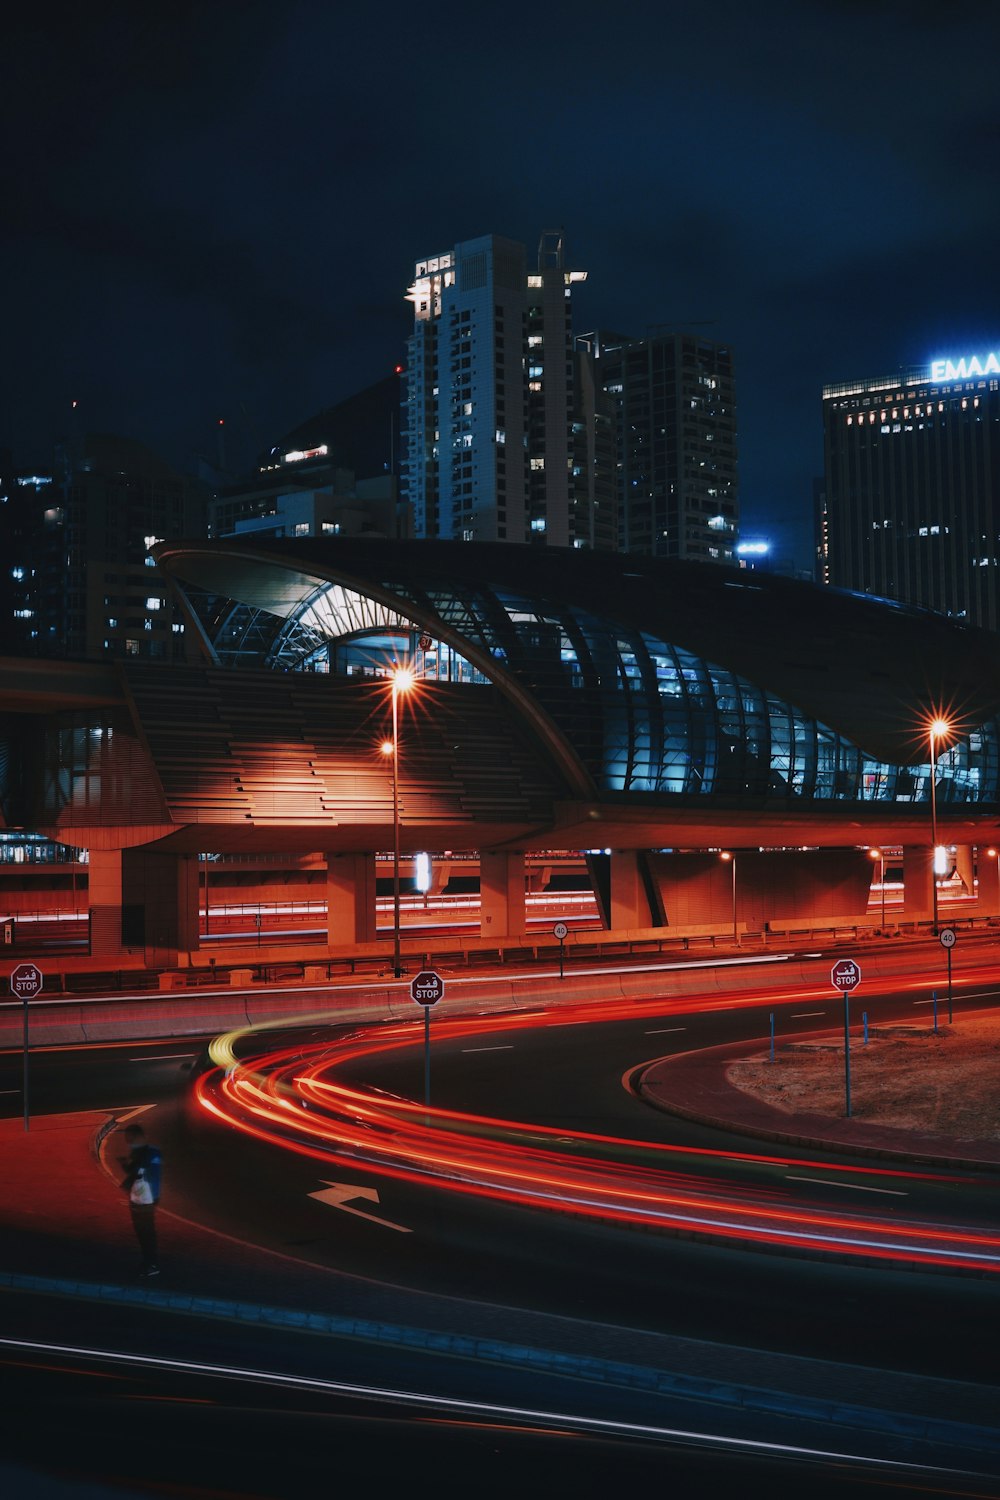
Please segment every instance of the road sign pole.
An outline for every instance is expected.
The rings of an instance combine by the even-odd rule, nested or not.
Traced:
[[[948,1010],[949,1025],[953,1022],[953,996],[952,973],[952,950],[957,940],[957,934],[954,928],[946,927],[939,933],[939,941],[945,949],[947,958]]]
[[[27,1133],[30,1128],[29,1085],[29,1060],[30,1044],[29,1021],[29,1001],[40,993],[43,987],[44,975],[37,965],[29,962],[17,965],[8,978],[11,994],[22,999],[23,1011],[23,1042],[22,1085],[24,1129]]]
[[[430,1018],[431,1006],[424,1006],[424,1034],[425,1038],[424,1079],[425,1124],[430,1125]]]
[[[844,990],[844,1029],[845,1051],[845,1085],[846,1117],[851,1118],[851,1096],[850,1063],[849,1009],[849,991]]]
[[[562,921],[558,921],[553,928],[553,932],[559,943],[559,975],[561,981],[564,977],[564,944],[569,930],[567,924]]]
[[[23,999],[23,1082],[22,1088],[23,1096],[23,1113],[24,1131],[29,1133],[30,1127],[29,1096],[29,1003],[28,996],[25,992]]]

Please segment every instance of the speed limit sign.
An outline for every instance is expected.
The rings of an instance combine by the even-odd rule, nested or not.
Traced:
[[[943,928],[939,935],[939,940],[942,946],[946,949],[950,949],[955,946],[957,939],[957,935],[955,930],[951,928]]]

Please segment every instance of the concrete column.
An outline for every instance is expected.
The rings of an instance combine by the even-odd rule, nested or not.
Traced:
[[[344,946],[375,941],[377,936],[376,919],[376,868],[373,854],[327,854],[326,861],[327,875],[326,882],[328,943],[332,946]]]
[[[997,846],[980,846],[977,851],[978,901],[977,914],[982,917],[1000,916],[1000,853]]]
[[[179,855],[142,848],[124,851],[122,861],[123,883],[123,939],[127,947],[142,947],[149,964],[168,964],[176,962],[177,954],[197,951],[199,947],[199,881],[197,856],[188,854]]]
[[[120,955],[123,946],[122,935],[123,850],[119,849],[103,850],[90,849],[88,875],[88,891],[90,930],[90,951],[92,955]]]
[[[658,925],[651,910],[642,868],[643,852],[634,850],[618,851],[613,850],[610,857],[610,925],[612,930],[643,929]]]
[[[956,849],[955,862],[956,871],[963,882],[967,892],[970,897],[975,894],[974,864],[973,848],[969,845],[957,845]]]
[[[523,853],[504,853],[482,852],[480,859],[481,936],[498,939],[513,936],[523,936],[527,929],[525,895],[525,859]]]
[[[933,901],[932,868],[933,852],[929,843],[915,846],[903,846],[903,913],[905,918],[919,920],[930,920],[933,915]]]

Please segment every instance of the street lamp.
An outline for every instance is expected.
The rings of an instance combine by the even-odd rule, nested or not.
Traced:
[[[739,946],[739,941],[737,919],[737,888],[736,884],[737,868],[737,860],[735,852],[727,851],[720,851],[720,859],[725,862],[731,862],[731,868],[732,880],[731,884],[732,898],[732,920],[733,940],[735,945]]]
[[[393,790],[393,827],[394,835],[393,858],[393,971],[396,978],[402,975],[400,948],[400,827],[399,804],[399,698],[412,690],[416,680],[414,672],[408,667],[398,666],[390,673],[392,720],[392,738],[381,743],[382,754],[392,759]]]
[[[885,857],[883,849],[873,848],[869,850],[870,857],[874,860],[878,860],[880,866],[879,877],[881,892],[881,927],[885,928]]]
[[[939,851],[938,846],[936,795],[937,741],[947,737],[951,731],[951,725],[947,719],[937,716],[928,725],[928,737],[930,753],[930,788],[932,847],[932,892],[933,930],[934,935],[938,935],[938,896],[937,883]]]

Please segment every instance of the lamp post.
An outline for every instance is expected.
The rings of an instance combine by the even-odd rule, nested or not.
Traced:
[[[731,851],[721,851],[720,856],[721,860],[731,863],[731,895],[733,940],[735,945],[739,946],[739,942],[737,918],[737,888],[736,884],[737,870],[737,861],[736,854]]]
[[[936,794],[937,741],[949,735],[951,726],[947,720],[939,716],[931,720],[928,726],[928,735],[930,755],[930,794],[932,845],[932,926],[934,935],[938,936],[938,899],[937,880],[938,844]]]
[[[400,827],[399,804],[399,697],[411,691],[415,681],[414,673],[410,668],[398,666],[390,673],[392,721],[392,739],[382,743],[382,754],[392,757],[393,799],[393,970],[396,979],[402,975],[400,947]]]
[[[885,859],[884,850],[874,848],[869,850],[870,858],[879,860],[879,877],[881,893],[881,928],[885,928]]]

